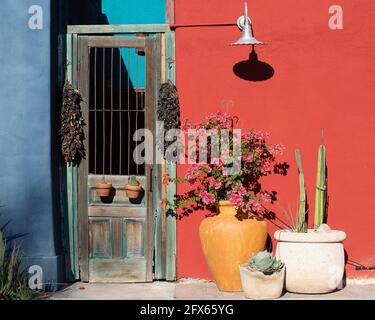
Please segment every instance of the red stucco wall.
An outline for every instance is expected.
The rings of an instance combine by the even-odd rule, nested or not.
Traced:
[[[253,128],[271,133],[272,142],[285,144],[286,150],[283,159],[291,164],[288,176],[269,179],[266,183],[278,191],[279,202],[273,208],[283,220],[282,208],[297,208],[298,198],[298,179],[294,156],[295,148],[301,149],[310,205],[314,203],[317,153],[322,127],[326,138],[330,204],[328,222],[333,228],[345,230],[348,237],[344,244],[350,259],[368,265],[375,265],[375,141],[375,42],[374,31],[375,2],[371,0],[283,0],[249,0],[249,12],[253,20],[256,37],[269,44],[257,48],[259,59],[272,65],[276,73],[271,79],[261,82],[250,82],[239,79],[232,71],[233,65],[248,57],[250,47],[232,47],[227,44],[239,39],[240,33],[236,27],[177,28],[176,33],[176,58],[177,84],[180,94],[183,118],[198,120],[207,113],[224,109],[222,101],[231,100],[235,105],[228,111],[241,117],[240,127],[244,129]],[[178,277],[211,278],[202,254],[197,228],[204,214],[197,213],[178,222],[177,254],[177,267]],[[182,1],[176,0],[176,24],[209,23],[234,23],[243,10],[243,0],[196,0]],[[334,4],[342,5],[344,12],[344,29],[333,31],[328,28],[329,13],[328,8]],[[347,266],[348,277],[375,276],[374,272],[355,271],[352,266]],[[276,228],[269,222],[271,236]],[[179,168],[180,175],[184,169]]]

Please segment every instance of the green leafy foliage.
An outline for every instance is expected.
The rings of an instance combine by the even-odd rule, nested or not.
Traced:
[[[261,183],[264,177],[274,174],[286,175],[289,166],[286,162],[280,163],[276,159],[283,153],[284,145],[269,143],[269,133],[251,130],[245,131],[236,130],[235,125],[238,121],[238,117],[225,113],[218,112],[210,114],[196,124],[186,121],[182,127],[184,134],[189,142],[183,155],[190,165],[185,172],[184,177],[171,178],[167,172],[163,177],[163,184],[168,185],[169,183],[184,184],[187,188],[186,192],[178,194],[173,201],[166,199],[161,200],[168,210],[175,212],[177,217],[181,218],[189,215],[195,211],[206,210],[216,212],[217,204],[221,201],[231,201],[234,207],[250,218],[256,215],[261,216],[268,214],[267,204],[273,204],[277,199],[277,192],[272,190],[266,190]]]

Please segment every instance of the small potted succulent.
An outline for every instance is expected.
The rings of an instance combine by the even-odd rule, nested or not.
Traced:
[[[128,178],[128,182],[125,186],[125,188],[126,194],[129,199],[137,199],[139,196],[142,190],[142,187],[136,177],[136,176],[133,175]]]
[[[112,188],[112,184],[106,182],[104,177],[103,175],[101,182],[100,182],[95,185],[97,195],[100,197],[108,197],[110,194]]]
[[[285,274],[285,268],[284,264],[281,260],[277,260],[272,254],[266,251],[262,251],[252,256],[248,264],[244,264],[239,267],[242,286],[246,297],[252,299],[275,299],[280,297],[283,291]]]

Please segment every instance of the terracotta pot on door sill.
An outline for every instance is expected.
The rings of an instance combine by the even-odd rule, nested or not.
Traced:
[[[219,214],[213,217],[204,218],[200,226],[200,236],[202,247],[206,261],[220,291],[234,292],[242,290],[240,275],[239,270],[239,266],[247,262],[253,254],[265,249],[267,237],[267,226],[266,222],[255,218],[250,219],[238,220],[236,216],[237,212],[230,201],[219,201]]]
[[[110,183],[97,183],[95,186],[97,195],[101,197],[105,197],[109,196],[112,188],[112,184]]]
[[[141,193],[142,187],[141,185],[134,186],[127,184],[125,186],[125,190],[126,194],[129,199],[137,199]]]

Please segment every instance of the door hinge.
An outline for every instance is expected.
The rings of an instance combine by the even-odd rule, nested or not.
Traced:
[[[153,169],[151,166],[150,170],[149,185],[149,191],[152,192],[153,192],[153,177],[154,179],[153,174]]]

